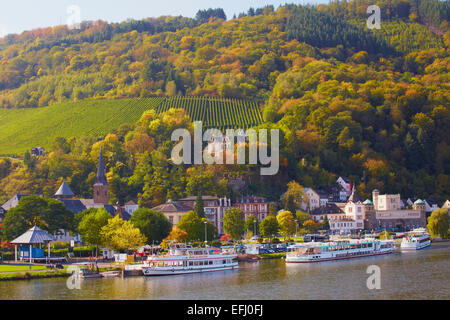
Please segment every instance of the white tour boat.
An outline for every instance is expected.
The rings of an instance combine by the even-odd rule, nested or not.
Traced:
[[[143,274],[147,276],[153,276],[168,275],[207,272],[236,269],[238,269],[237,254],[233,252],[224,252],[220,249],[216,248],[202,248],[179,247],[169,249],[169,254],[153,256],[148,257],[144,267],[142,267]]]
[[[286,263],[304,263],[325,261],[345,259],[379,255],[389,254],[395,251],[395,244],[393,240],[386,240],[364,239],[360,240],[354,239],[342,239],[330,242],[323,242],[301,243],[288,247],[288,251],[286,255]]]
[[[427,247],[431,245],[431,240],[430,236],[423,227],[420,229],[415,229],[411,232],[406,235],[402,240],[401,247],[402,250],[419,250]]]

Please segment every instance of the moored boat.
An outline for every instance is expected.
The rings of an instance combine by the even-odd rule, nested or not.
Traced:
[[[80,272],[80,276],[82,279],[97,278],[101,278],[102,276],[99,271],[94,270],[87,268],[83,268],[78,272]]]
[[[386,240],[364,239],[360,240],[354,239],[342,239],[337,241],[327,242],[317,242],[296,244],[292,246],[288,247],[288,251],[286,255],[286,263],[304,263],[337,260],[363,257],[387,254],[389,254],[395,251],[395,245],[393,240]]]
[[[179,247],[169,249],[169,253],[165,255],[149,256],[146,262],[142,269],[143,274],[147,276],[155,276],[196,273],[238,269],[237,255],[236,253],[222,252],[222,250],[215,248],[201,248]]]
[[[431,244],[431,240],[430,236],[423,227],[422,229],[415,229],[411,232],[406,235],[402,240],[401,247],[402,250],[419,250],[430,246]]]
[[[105,278],[118,277],[119,277],[121,273],[119,272],[121,271],[107,271],[105,272],[101,272],[100,275]]]

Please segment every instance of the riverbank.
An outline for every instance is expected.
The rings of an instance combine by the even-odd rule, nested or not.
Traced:
[[[21,272],[15,272],[0,274],[0,281],[21,280],[41,279],[46,278],[55,278],[68,277],[72,274],[69,273],[65,270],[51,270],[47,271],[43,271]]]
[[[0,299],[13,300],[184,300],[188,297],[193,300],[208,300],[212,297],[221,300],[325,300],[392,300],[439,300],[448,298],[448,279],[450,279],[450,244],[436,244],[429,248],[417,251],[386,255],[319,263],[313,265],[307,264],[286,264],[284,259],[260,259],[258,263],[242,262],[237,270],[232,270],[161,277],[120,277],[91,279],[81,282],[81,290],[68,290],[66,282],[67,278],[44,279],[35,281],[0,281]],[[381,290],[371,290],[366,286],[368,277],[367,268],[371,265],[378,265],[381,270]]]
[[[32,271],[34,270],[23,272],[8,272],[0,274],[0,281],[23,280],[41,279],[52,278],[60,278],[72,276],[72,272],[67,271],[68,266],[64,266],[64,269],[60,270],[52,270]],[[113,267],[100,267],[99,270],[101,272],[116,271],[120,269]]]
[[[256,256],[260,259],[284,259],[286,256],[286,252],[281,252],[280,253],[276,253],[260,254]]]

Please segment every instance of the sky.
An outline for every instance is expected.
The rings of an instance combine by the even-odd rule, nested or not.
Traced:
[[[20,33],[26,30],[73,23],[73,19],[78,14],[69,8],[74,5],[79,8],[79,15],[82,21],[96,20],[100,19],[109,22],[120,22],[130,18],[137,20],[148,17],[158,17],[164,15],[194,17],[198,10],[212,8],[223,8],[229,19],[241,12],[246,12],[250,7],[259,8],[270,4],[277,8],[280,4],[291,3],[302,4],[309,3],[313,4],[328,3],[328,0],[0,0],[0,37],[13,33]]]

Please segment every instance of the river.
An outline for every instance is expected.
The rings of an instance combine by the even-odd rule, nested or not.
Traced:
[[[0,299],[141,299],[235,300],[264,300],[335,299],[450,299],[450,243],[440,243],[423,250],[415,252],[398,252],[389,255],[309,264],[285,264],[284,260],[279,259],[240,263],[239,270],[163,277],[137,277],[82,280],[80,289],[69,290],[64,279],[25,280],[0,282]],[[366,283],[369,276],[366,269],[372,265],[380,266],[381,273],[381,289],[368,289]]]

